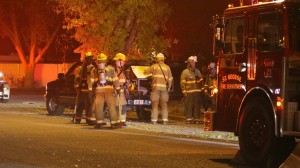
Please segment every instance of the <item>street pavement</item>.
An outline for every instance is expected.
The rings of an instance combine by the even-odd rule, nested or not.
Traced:
[[[145,131],[160,133],[167,135],[177,136],[180,138],[191,138],[191,141],[197,139],[206,140],[212,143],[221,143],[226,146],[235,146],[238,150],[238,138],[232,132],[212,131],[208,131],[204,128],[208,125],[206,125],[203,120],[204,116],[203,111],[205,110],[201,109],[201,119],[203,122],[199,124],[186,124],[185,119],[185,115],[183,111],[183,105],[181,99],[172,99],[168,102],[169,114],[169,121],[167,125],[162,124],[161,120],[156,124],[152,124],[148,121],[142,121],[138,120],[135,112],[131,111],[127,112],[127,127],[121,128],[126,130],[127,128],[140,130]],[[44,115],[47,119],[52,117],[48,116],[45,105],[44,94],[44,89],[40,90],[12,90],[11,95],[11,100],[7,103],[2,104],[1,111],[8,112],[14,111],[17,113],[36,113]],[[232,162],[236,164],[245,164],[245,163],[238,152],[233,159]],[[53,116],[53,118],[59,117],[70,118],[70,122],[74,111],[66,109],[66,110],[63,116]],[[81,124],[86,125],[84,122]],[[106,122],[109,123],[109,120]],[[106,126],[109,127],[109,124]],[[159,118],[161,119],[161,115]]]
[[[185,117],[182,100],[179,98],[175,99],[171,99],[168,103],[169,119],[168,125],[162,125],[160,120],[158,123],[160,124],[154,125],[149,123],[145,121],[141,121],[137,119],[136,112],[130,111],[127,112],[127,127],[137,129],[155,132],[160,132],[168,134],[173,134],[181,136],[202,138],[212,140],[219,140],[228,142],[233,143],[237,143],[238,139],[232,132],[210,131],[205,131],[206,124],[203,122],[201,124],[185,124]],[[34,107],[39,108],[38,112],[41,113],[47,114],[44,97],[45,89],[41,88],[42,89],[12,89],[11,94],[11,99],[7,106],[11,105],[12,103],[14,107],[18,106],[14,103],[20,104],[24,109],[26,104],[30,108]],[[63,117],[71,117],[73,110],[66,109]],[[204,114],[203,115],[204,109],[201,109],[201,120],[203,121]],[[161,116],[158,117],[161,119]]]
[[[17,108],[7,111],[6,107],[0,113],[0,137],[1,141],[0,160],[0,168],[26,168],[41,167],[45,168],[68,167],[86,168],[90,167],[129,168],[193,168],[219,168],[246,167],[248,164],[238,164],[232,161],[238,150],[238,145],[230,143],[212,141],[196,138],[172,135],[161,132],[147,132],[147,130],[137,130],[130,126],[120,129],[96,129],[83,123],[81,124],[74,124],[70,122],[70,117],[64,116],[52,116],[46,115],[44,111],[35,111],[40,107],[34,104],[30,107],[36,106],[31,111],[28,108],[21,111]],[[171,128],[173,125],[164,125],[160,124],[155,126],[156,129],[162,129]],[[130,123],[142,123],[135,121],[130,121]],[[146,127],[153,126],[148,123]]]

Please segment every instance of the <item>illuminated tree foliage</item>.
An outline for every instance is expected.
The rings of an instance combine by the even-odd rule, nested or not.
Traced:
[[[102,52],[111,57],[118,52],[123,52],[131,59],[135,59],[147,56],[154,50],[160,52],[164,52],[168,46],[168,40],[164,39],[163,34],[165,30],[165,24],[171,11],[168,4],[163,0],[72,0],[71,2],[68,0],[54,0],[59,4],[57,8],[58,13],[62,12],[65,16],[65,23],[64,28],[69,29],[75,28],[76,32],[74,36],[76,40],[82,43],[85,50],[94,50],[97,52]]]
[[[24,68],[25,74],[25,87],[29,88],[33,87],[34,77],[34,70],[35,66],[45,53],[50,46],[54,39],[57,32],[61,26],[61,21],[58,20],[58,15],[55,14],[51,5],[45,0],[0,0],[0,30],[2,35],[8,36],[14,45],[17,53]]]

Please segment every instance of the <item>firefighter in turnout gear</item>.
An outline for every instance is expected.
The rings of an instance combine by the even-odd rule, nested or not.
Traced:
[[[204,97],[203,104],[205,111],[207,111],[209,107],[213,112],[215,110],[216,96],[217,88],[216,71],[216,65],[214,62],[210,62],[212,63],[209,63],[208,68],[209,72],[205,80],[204,85],[202,89],[204,93]]]
[[[78,124],[81,122],[82,116],[83,111],[85,111],[85,115],[86,123],[90,125],[91,125],[95,122],[95,118],[93,116],[91,108],[91,102],[93,101],[91,96],[92,92],[92,86],[94,82],[92,78],[91,77],[91,71],[94,67],[93,62],[94,61],[92,52],[87,52],[84,57],[82,61],[82,65],[78,67],[75,71],[74,88],[75,86],[77,97],[76,96],[75,109],[75,123]]]
[[[116,102],[116,108],[118,116],[120,123],[119,123],[121,127],[123,126],[127,126],[126,123],[126,107],[127,103],[125,95],[125,89],[127,89],[127,85],[126,78],[124,70],[124,65],[126,60],[126,56],[122,53],[117,53],[114,58],[113,60],[115,61],[115,71],[119,80],[120,88],[120,93],[117,97]]]
[[[182,92],[184,96],[183,100],[184,104],[184,108],[186,116],[186,123],[191,124],[193,123],[200,124],[200,106],[201,108],[199,97],[200,99],[200,94],[202,86],[203,79],[200,70],[196,68],[197,57],[195,56],[190,56],[186,62],[187,64],[187,68],[182,72],[180,80],[180,84]]]
[[[164,63],[164,58],[165,60],[164,54],[160,53],[156,55],[155,59],[156,63],[152,65],[144,71],[145,76],[146,75],[152,75],[152,82],[151,86],[152,90],[151,92],[150,99],[152,104],[151,117],[151,122],[156,125],[158,118],[158,105],[160,104],[163,123],[163,124],[167,124],[168,120],[168,108],[167,103],[169,99],[169,95],[168,91],[170,90],[173,80],[173,78],[170,67]]]
[[[119,81],[114,69],[114,67],[110,66],[106,66],[107,60],[107,56],[102,53],[97,56],[96,64],[97,66],[98,67],[93,70],[95,81],[94,88],[95,86],[95,95],[96,117],[96,124],[93,128],[100,129],[104,127],[102,126],[106,124],[104,120],[105,119],[104,106],[105,102],[107,104],[110,120],[111,128],[115,128],[119,127],[116,109],[116,100],[115,89],[119,95],[120,90]]]

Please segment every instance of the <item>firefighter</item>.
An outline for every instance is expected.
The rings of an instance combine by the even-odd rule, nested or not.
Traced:
[[[118,120],[120,121],[120,126],[122,127],[126,127],[126,107],[127,103],[125,95],[125,92],[127,88],[127,82],[124,70],[125,60],[126,62],[126,56],[122,53],[117,53],[114,58],[113,60],[115,61],[115,71],[119,80],[120,88],[120,93],[117,97],[116,102],[116,108],[118,116]]]
[[[152,105],[151,116],[151,120],[152,124],[157,124],[158,116],[158,106],[160,102],[160,104],[163,123],[163,124],[167,124],[168,120],[168,108],[167,103],[169,99],[169,95],[168,91],[170,90],[172,84],[173,78],[170,67],[164,63],[165,58],[163,54],[161,53],[160,53],[156,55],[155,59],[156,63],[150,66],[149,68],[145,69],[144,74],[147,75],[152,75],[152,82],[151,86],[152,90],[151,93],[150,98]]]
[[[92,126],[95,121],[95,119],[92,115],[92,110],[90,109],[92,100],[91,93],[92,95],[92,86],[94,82],[91,77],[91,71],[94,67],[93,62],[94,61],[92,52],[87,52],[84,57],[82,61],[82,65],[78,67],[75,71],[74,88],[75,86],[76,93],[77,95],[75,105],[75,124],[79,124],[81,122],[82,116],[83,111],[85,111],[85,115],[86,123]]]
[[[108,108],[108,109],[110,120],[111,128],[117,128],[119,127],[116,109],[116,104],[115,89],[119,95],[120,90],[119,81],[117,76],[113,67],[109,65],[107,66],[106,67],[107,60],[107,56],[102,53],[97,56],[96,65],[98,66],[93,71],[94,76],[95,80],[95,96],[96,118],[96,124],[93,128],[99,129],[104,128],[102,127],[106,124],[104,120],[105,116],[104,107],[105,102]]]
[[[187,68],[181,73],[180,82],[181,89],[184,96],[183,100],[184,104],[184,108],[186,116],[186,123],[189,124],[195,123],[196,124],[200,124],[200,108],[201,106],[199,102],[200,102],[200,93],[201,91],[203,78],[201,73],[199,69],[196,68],[197,57],[195,56],[190,56],[186,62],[187,64]]]
[[[203,103],[205,111],[207,111],[210,106],[211,110],[215,110],[215,105],[216,101],[215,94],[215,89],[217,88],[216,71],[216,66],[214,62],[210,62],[208,66],[208,70],[209,72],[205,80],[204,85],[202,90],[204,91],[204,99]]]

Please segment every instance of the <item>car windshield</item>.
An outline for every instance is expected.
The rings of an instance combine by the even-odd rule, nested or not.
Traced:
[[[66,76],[75,75],[75,70],[78,69],[76,68],[82,64],[79,62],[75,62],[70,68],[66,74]]]

